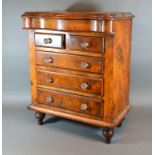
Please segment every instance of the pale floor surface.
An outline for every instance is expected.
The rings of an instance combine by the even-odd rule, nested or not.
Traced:
[[[52,118],[52,116],[48,116],[44,119],[46,123],[42,126],[38,126],[37,122],[34,117],[34,112],[26,110],[27,103],[14,103],[5,102],[3,105],[3,155],[88,155],[151,155],[151,140],[151,127],[151,107],[143,106],[133,106],[131,111],[121,127],[115,130],[115,135],[112,140],[112,144],[109,145],[105,144],[101,132],[101,128],[95,127],[80,123],[62,119],[58,118]]]

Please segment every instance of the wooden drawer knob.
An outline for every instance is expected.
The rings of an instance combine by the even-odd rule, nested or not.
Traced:
[[[52,83],[54,81],[53,78],[49,77],[48,77],[45,79],[46,83]]]
[[[80,109],[83,110],[87,110],[88,107],[87,104],[84,103],[80,105]]]
[[[90,43],[86,42],[83,42],[80,44],[82,48],[86,48],[90,46]]]
[[[89,68],[91,66],[86,62],[81,62],[80,65],[82,68]]]
[[[51,57],[46,57],[48,58],[44,58],[44,63],[48,64],[49,63],[53,63],[53,58]]]
[[[82,88],[80,89],[84,89],[84,90],[89,88],[89,85],[86,83],[81,83],[80,87]]]
[[[51,44],[52,43],[52,39],[50,38],[45,38],[44,41],[45,44]]]
[[[53,101],[53,97],[49,96],[48,95],[45,99],[47,103],[48,102],[49,103]]]

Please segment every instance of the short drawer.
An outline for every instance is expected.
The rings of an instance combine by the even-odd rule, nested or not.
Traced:
[[[39,85],[54,86],[56,87],[68,89],[82,92],[91,93],[97,95],[102,95],[102,90],[103,80],[101,79],[92,78],[83,76],[73,75],[68,74],[45,71],[41,70],[37,70],[37,84]]]
[[[102,105],[102,101],[97,99],[84,97],[76,95],[69,94],[61,92],[51,90],[47,90],[41,89],[39,88],[37,91],[37,98],[38,104],[43,104],[60,108],[76,112],[83,113],[88,115],[92,115],[97,117],[101,117],[102,116],[101,111]]]
[[[103,42],[103,38],[96,37],[92,37],[78,36],[70,36],[69,39],[69,45],[68,43],[69,49],[74,50],[82,51],[95,52],[102,52],[102,49],[104,49],[103,46],[104,46]]]
[[[64,49],[65,47],[65,35],[59,34],[45,34],[35,33],[35,45],[38,46],[49,47],[53,48],[57,48]]]
[[[37,58],[36,63],[39,65],[51,66],[63,68],[76,70],[83,71],[98,73],[101,73],[102,63],[102,59],[100,58],[91,57],[83,56],[74,55],[66,54],[62,54],[47,52],[37,51]]]

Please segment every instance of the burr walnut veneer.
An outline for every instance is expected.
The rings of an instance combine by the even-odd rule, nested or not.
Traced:
[[[101,13],[97,12],[27,12],[22,15],[24,22],[24,29],[29,29],[29,42],[30,64],[31,85],[32,103],[28,107],[36,112],[36,118],[41,125],[46,114],[49,114],[101,127],[103,127],[103,134],[107,143],[110,143],[116,126],[120,126],[129,110],[129,88],[130,66],[131,35],[132,19],[133,15],[129,13],[117,13],[105,12]]]

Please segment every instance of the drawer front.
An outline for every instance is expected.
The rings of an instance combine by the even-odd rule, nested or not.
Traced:
[[[100,58],[89,57],[85,56],[81,56],[65,54],[61,54],[46,52],[37,51],[37,60],[36,60],[38,65],[52,66],[57,67],[69,69],[72,69],[81,71],[85,71],[97,73],[101,73],[101,71],[102,59]]]
[[[59,48],[64,49],[65,45],[64,39],[64,35],[60,34],[43,34],[35,33],[35,45],[37,46],[50,47],[55,48]]]
[[[77,36],[70,36],[69,43],[69,49],[74,50],[84,51],[97,52],[102,52],[103,46],[103,38],[96,37],[95,39],[95,37],[91,37]]]
[[[98,95],[102,95],[102,83],[103,85],[102,79],[88,78],[88,77],[73,75],[64,74],[60,73],[44,71],[38,70],[37,73],[37,84],[40,85],[54,86],[62,88],[74,90],[83,92],[90,93]]]
[[[66,31],[96,31],[94,32],[100,31],[101,27],[101,21],[97,20],[91,20],[69,19],[57,19],[49,18],[45,18],[41,17],[43,18],[30,18],[30,21],[28,18],[24,18],[24,28],[39,29],[46,29]]]
[[[70,110],[76,112],[82,113],[95,116],[97,117],[101,117],[102,115],[101,116],[102,101],[100,100],[95,99],[91,98],[83,97],[81,96],[64,93],[51,90],[47,90],[39,89],[38,88],[37,95],[38,104],[45,104],[51,106],[58,107],[63,109]]]

